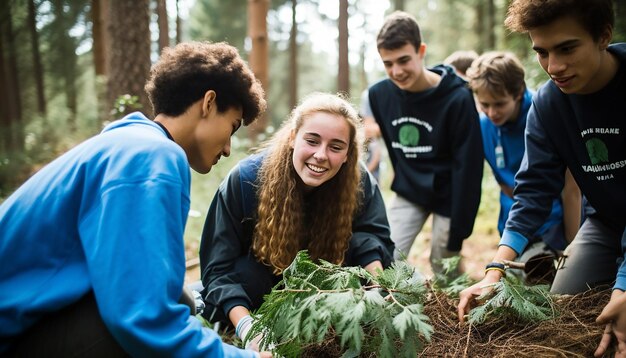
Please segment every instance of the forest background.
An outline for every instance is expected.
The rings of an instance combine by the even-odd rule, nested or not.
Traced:
[[[188,260],[194,261],[207,208],[219,183],[233,166],[255,145],[273,133],[302,96],[314,91],[344,92],[358,108],[361,91],[386,75],[376,50],[375,37],[385,15],[396,9],[408,11],[418,19],[427,48],[426,65],[436,65],[455,50],[510,50],[525,64],[527,84],[534,90],[548,79],[537,63],[527,36],[508,32],[502,26],[509,0],[241,0],[230,1],[210,0],[2,0],[0,4],[0,202],[38,169],[65,151],[101,130],[104,125],[130,111],[140,110],[151,116],[151,109],[143,88],[151,64],[157,61],[162,48],[187,40],[226,41],[238,48],[266,89],[269,108],[265,116],[253,126],[239,131],[233,139],[233,154],[205,176],[193,174],[191,208],[185,236]],[[467,271],[476,271],[472,266],[484,263],[497,243],[498,187],[486,165],[482,201],[474,232],[464,247]],[[614,42],[626,42],[626,1],[615,0],[616,20]],[[393,173],[387,159],[382,161],[381,186],[386,200],[392,196],[389,187]],[[428,247],[414,247],[409,259],[427,266]],[[419,246],[429,241],[426,229],[425,240],[415,240]]]

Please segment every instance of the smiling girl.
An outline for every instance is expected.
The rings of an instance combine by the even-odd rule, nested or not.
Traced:
[[[200,256],[204,289],[203,294],[207,303],[206,318],[213,321],[229,320],[237,329],[237,334],[243,339],[251,322],[249,311],[260,307],[263,298],[280,279],[282,272],[292,261],[299,250],[307,249],[312,258],[350,266],[361,266],[372,273],[389,265],[392,259],[393,244],[389,237],[389,228],[382,196],[375,181],[359,161],[359,154],[361,147],[360,120],[356,111],[349,102],[338,96],[324,93],[314,93],[309,96],[295,109],[280,129],[263,147],[261,151],[242,161],[231,172],[220,186],[209,209],[202,237]]]

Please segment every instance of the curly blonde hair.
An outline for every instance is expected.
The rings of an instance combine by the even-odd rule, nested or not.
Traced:
[[[357,112],[351,104],[341,96],[324,93],[313,93],[305,98],[292,112],[281,128],[262,148],[268,151],[259,171],[259,180],[257,222],[255,227],[252,248],[257,259],[264,264],[270,266],[275,274],[280,274],[293,260],[300,249],[307,249],[312,259],[323,259],[336,264],[342,264],[352,235],[352,220],[358,209],[362,190],[360,185],[361,173],[358,162],[362,144],[361,123]],[[339,115],[350,125],[350,138],[347,159],[335,176],[323,184],[311,195],[306,198],[297,173],[292,163],[293,150],[290,145],[290,140],[298,131],[309,116],[318,112],[322,112]]]

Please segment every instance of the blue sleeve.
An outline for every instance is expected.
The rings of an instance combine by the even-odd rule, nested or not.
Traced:
[[[189,207],[189,183],[172,176],[160,175],[141,182],[116,182],[102,191],[100,203],[85,215],[79,227],[89,272],[99,310],[108,329],[124,349],[132,356],[195,357],[255,357],[254,352],[241,350],[223,343],[217,333],[203,326],[197,318],[190,315],[189,307],[179,303],[184,280],[185,262],[183,232]]]
[[[621,242],[622,246],[623,260],[619,268],[616,278],[616,282],[613,288],[621,290],[626,292],[626,229],[622,236]]]
[[[523,250],[528,242],[548,218],[552,209],[553,201],[559,197],[564,183],[565,165],[554,149],[552,143],[540,122],[538,114],[533,104],[528,115],[525,137],[526,150],[520,168],[515,177],[514,202],[509,215],[501,243],[511,247],[519,253]],[[513,241],[508,238],[514,236],[519,238]],[[510,236],[514,231],[517,235]],[[520,239],[519,237],[524,237],[525,241]]]
[[[353,234],[349,244],[349,248],[346,254],[346,263],[350,265],[358,265],[363,267],[374,261],[380,260],[384,268],[389,266],[393,259],[393,255],[394,245],[390,238],[390,232],[384,202],[378,186],[376,182],[367,171],[363,168],[363,203],[358,215],[354,218],[352,228]]]

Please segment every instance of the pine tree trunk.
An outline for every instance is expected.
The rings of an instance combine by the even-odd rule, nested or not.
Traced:
[[[338,67],[338,84],[337,89],[338,91],[349,95],[350,89],[350,70],[348,56],[348,0],[339,0],[339,9],[338,30],[339,36],[338,43],[339,51],[338,56],[339,60]]]
[[[62,77],[63,90],[66,97],[66,106],[70,112],[70,116],[68,119],[68,124],[71,131],[76,130],[77,100],[77,91],[76,87],[77,69],[77,58],[75,44],[69,34],[70,29],[75,25],[69,18],[65,11],[65,1],[61,0],[53,0],[52,3],[56,33],[52,44],[55,48],[56,64],[60,70]]]
[[[290,66],[289,67],[289,108],[292,109],[297,105],[298,97],[298,48],[297,39],[298,29],[296,17],[297,0],[291,0],[292,10],[292,24],[290,33],[289,48],[289,55],[290,53],[289,62]]]
[[[476,14],[474,22],[474,30],[475,34],[478,39],[476,49],[477,53],[483,53],[485,48],[484,43],[485,45],[484,36],[484,5],[482,1],[477,1],[475,7],[475,14]]]
[[[37,109],[40,114],[45,115],[46,113],[46,103],[44,85],[43,68],[39,46],[39,37],[36,28],[36,13],[34,0],[28,0],[28,25],[31,37],[33,68],[33,74],[35,79],[37,103]]]
[[[249,64],[256,77],[261,83],[267,94],[269,85],[268,82],[268,51],[267,16],[270,0],[248,0],[248,34],[252,42],[252,46],[249,57]],[[259,134],[263,133],[267,126],[267,113],[266,113],[249,127],[249,135],[251,140],[255,143]]]
[[[182,42],[182,23],[181,19],[180,12],[179,0],[176,0],[176,42],[177,44],[181,42]]]
[[[108,57],[110,53],[110,46],[107,29],[109,22],[109,0],[93,0],[91,9],[93,45],[93,58],[96,77],[97,78],[96,85],[97,107],[98,118],[101,123],[108,118],[110,109],[107,91],[107,84],[109,73],[109,62]]]
[[[138,97],[141,108],[128,108],[123,114],[137,110],[141,110],[147,115],[151,115],[152,109],[144,89],[145,83],[148,77],[151,63],[150,58],[150,32],[149,28],[150,18],[149,0],[137,0],[135,1],[110,1],[110,23],[108,29],[111,42],[110,60],[109,64],[110,74],[108,83],[109,103],[112,109],[117,98],[126,94]]]
[[[157,4],[156,9],[158,19],[159,37],[159,42],[158,40],[159,48],[159,55],[163,50],[164,48],[169,46],[169,33],[168,16],[167,11],[166,0],[157,0],[156,3]]]
[[[495,15],[496,14],[494,0],[487,0],[487,22],[486,26],[487,34],[487,45],[489,50],[493,50],[496,46],[495,25],[496,22]]]
[[[403,11],[405,10],[405,1],[403,0],[394,0],[393,2],[394,6],[394,10],[398,10]]]
[[[92,0],[92,13],[91,13],[93,28],[92,32],[93,40],[93,51],[95,72],[97,76],[108,76],[108,66],[107,55],[109,51],[107,28],[109,21],[109,0]]]
[[[6,2],[0,2],[0,37],[2,37],[2,48],[0,54],[3,58],[3,65],[1,69],[3,72],[3,83],[1,96],[6,98],[6,116],[3,120],[4,128],[3,132],[7,149],[20,150],[23,142],[20,129],[22,114],[21,91],[18,80],[17,54],[15,48],[15,35],[13,29],[11,14],[11,2]]]

